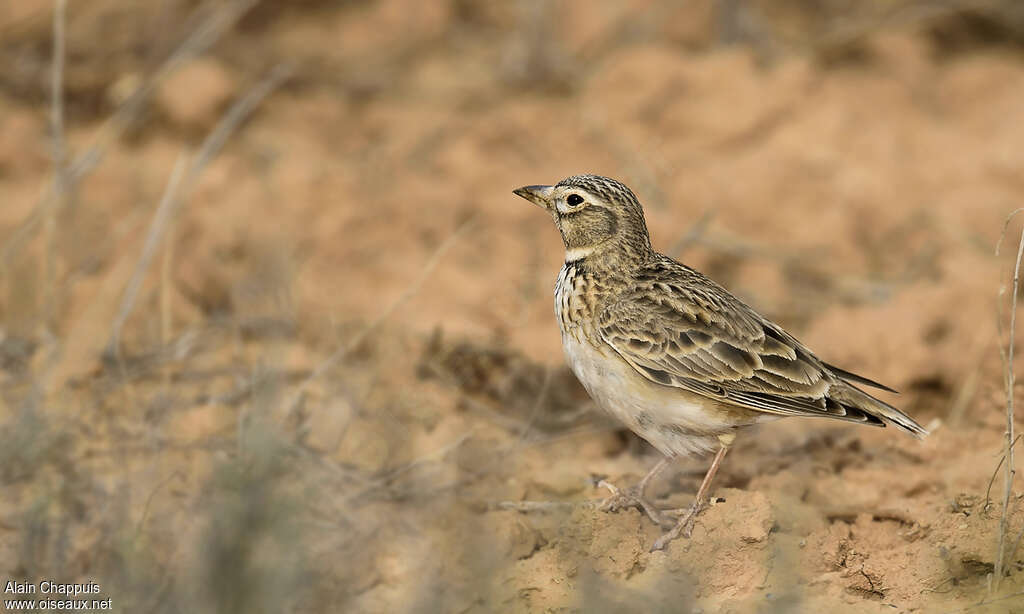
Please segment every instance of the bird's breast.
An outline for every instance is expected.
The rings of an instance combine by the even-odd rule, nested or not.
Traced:
[[[731,430],[733,424],[716,410],[716,404],[705,398],[682,390],[653,383],[639,374],[607,344],[575,339],[572,335],[563,335],[562,340],[566,359],[571,369],[598,406],[668,456],[689,455],[710,451],[716,444],[715,435]]]
[[[580,267],[570,261],[563,266],[556,282],[554,296],[555,300],[554,307],[555,313],[563,338],[568,335],[579,341],[583,341],[594,330],[593,321],[596,315],[598,287],[593,278],[582,271]]]

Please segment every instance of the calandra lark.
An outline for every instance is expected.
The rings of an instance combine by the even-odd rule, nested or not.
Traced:
[[[892,390],[868,379],[827,364],[779,326],[766,319],[706,276],[652,249],[642,208],[632,190],[616,180],[594,175],[571,176],[552,186],[535,185],[518,188],[514,193],[550,212],[565,244],[565,261],[555,285],[555,310],[568,363],[596,403],[666,455],[629,495],[605,483],[614,494],[601,505],[607,512],[635,506],[668,531],[651,548],[660,550],[679,535],[690,536],[696,517],[707,504],[709,486],[739,427],[783,416],[819,416],[883,427],[890,424],[915,436],[924,437],[928,432],[898,409],[868,394],[858,385]],[[645,487],[674,457],[707,452],[718,450],[691,506],[686,510],[661,511],[645,497]]]

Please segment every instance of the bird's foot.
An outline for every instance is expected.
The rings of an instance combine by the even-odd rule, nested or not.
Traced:
[[[691,537],[697,516],[709,506],[706,500],[697,500],[690,507],[663,511],[663,515],[678,518],[673,526],[654,542],[650,550],[652,552],[665,549],[669,543],[681,536],[687,538]]]
[[[599,511],[614,513],[631,508],[636,508],[644,513],[656,524],[664,528],[672,527],[674,523],[673,519],[665,515],[640,493],[637,487],[624,492],[606,480],[601,480],[596,486],[608,489],[612,494],[601,502],[598,507]]]

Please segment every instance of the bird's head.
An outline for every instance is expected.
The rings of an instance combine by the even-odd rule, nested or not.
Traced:
[[[642,208],[634,193],[625,185],[613,179],[595,175],[576,175],[565,179],[554,185],[539,185],[525,186],[513,191],[515,194],[543,208],[551,214],[561,234],[566,250],[566,262],[585,258],[596,251],[624,250],[648,253],[651,249]]]

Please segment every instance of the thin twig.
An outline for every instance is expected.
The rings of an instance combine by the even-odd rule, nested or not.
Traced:
[[[470,217],[466,220],[436,248],[412,283],[364,329],[320,363],[308,377],[298,385],[285,407],[289,416],[296,410],[308,387],[352,352],[373,332],[404,303],[417,293],[423,284],[437,266],[443,256],[457,241],[472,224],[474,218]]]
[[[112,324],[108,350],[116,357],[120,358],[121,336],[123,326],[133,308],[140,286],[170,217],[174,205],[177,201],[181,182],[186,167],[187,155],[183,152],[176,161],[150,226],[142,252],[123,295],[118,312]]]
[[[162,350],[166,348],[170,342],[173,332],[171,274],[174,254],[175,236],[175,225],[172,220],[166,233],[167,237],[163,243],[161,262],[159,286],[160,326],[160,346]],[[169,363],[164,363],[162,371],[162,379],[165,390],[169,387],[171,371]]]
[[[54,171],[53,192],[61,208],[68,197],[68,188],[64,132],[64,118],[63,89],[65,58],[65,46],[66,0],[56,0],[53,18],[53,41],[51,71],[51,81],[50,126]],[[56,313],[56,279],[57,207],[50,207],[46,212],[44,223],[43,300],[43,321],[48,330],[52,327]]]
[[[293,74],[294,68],[290,63],[283,63],[272,69],[268,76],[249,90],[247,94],[232,105],[202,144],[190,169],[185,182],[186,187],[192,186],[198,176],[220,151],[227,140],[262,101]]]
[[[503,414],[497,410],[490,407],[485,403],[471,397],[464,395],[459,401],[465,408],[478,414],[493,423],[509,431],[521,433],[527,431],[527,424],[523,421]]]
[[[379,477],[371,482],[365,487],[354,493],[345,497],[341,502],[342,506],[361,500],[374,491],[385,486],[396,478],[407,473],[433,459],[442,457],[465,444],[474,433],[476,429],[471,429],[458,438],[436,450],[429,452]]]
[[[1015,335],[1017,300],[1019,288],[1021,260],[1024,255],[1024,228],[1022,230],[1015,261],[1010,305],[1011,309],[1007,344],[1005,377],[1006,391],[1006,415],[1004,485],[1004,493],[999,525],[997,552],[994,568],[993,588],[997,590],[1003,575],[1009,505],[1015,471],[1013,443],[1015,439],[1014,434],[1014,386],[1015,382],[1014,365]],[[1008,216],[996,250],[997,256],[1005,230],[1009,222],[1021,209],[1017,209]],[[1001,288],[1001,295],[1005,288]]]
[[[501,458],[515,452],[525,441],[533,425],[538,417],[549,392],[552,375],[550,367],[544,367],[544,374],[541,386],[528,418],[526,422],[523,426],[516,441],[508,452],[498,456]]]
[[[504,450],[497,453],[491,461],[475,471],[470,471],[469,477],[461,477],[439,489],[458,488],[465,484],[469,483],[481,476],[486,475],[493,469],[505,463],[514,455],[529,444],[527,437],[541,411],[548,396],[552,379],[552,371],[551,367],[545,367],[543,379],[541,385],[527,421],[518,427],[519,434],[514,443]]]
[[[666,253],[674,258],[678,258],[681,253],[694,244],[704,235],[707,229],[717,213],[715,209],[709,208],[691,225],[687,231]]]
[[[990,492],[999,469],[1003,464],[1006,458],[1004,450],[1004,454],[1000,456],[1000,459],[992,473],[986,491],[984,508],[985,507],[986,511],[991,502],[990,497]],[[1022,436],[1018,434],[1011,445],[1011,449]]]
[[[550,444],[572,437],[585,436],[611,431],[613,427],[610,426],[606,428],[596,429],[578,429],[554,436],[542,439],[525,442],[522,447],[524,448]],[[469,477],[459,477],[449,482],[437,486],[431,491],[436,495],[447,490],[460,488],[470,483],[481,476],[486,474],[486,469],[493,467],[496,463],[504,458],[504,454],[487,465],[484,470],[473,471]]]
[[[1023,524],[1014,542],[1013,548],[1011,550],[1007,558],[1009,561],[1013,561],[1016,555],[1016,553],[1024,536],[1024,526]]]
[[[154,487],[148,496],[144,505],[142,513],[136,525],[132,542],[137,541],[142,530],[149,515],[149,511],[153,500],[158,491],[175,478],[185,479],[185,475],[176,469],[168,476]]]
[[[960,425],[964,414],[977,395],[978,387],[982,374],[982,357],[989,352],[989,345],[991,341],[988,335],[976,335],[967,354],[976,358],[971,362],[975,365],[963,379],[954,397],[951,401],[947,413],[947,421],[950,426],[956,427]]]
[[[50,123],[54,163],[58,171],[63,169],[65,158],[64,125],[63,86],[65,59],[65,32],[66,0],[56,0],[53,20],[53,51],[51,77],[51,90]],[[58,180],[62,178],[58,172]]]
[[[108,351],[119,357],[122,328],[134,306],[138,290],[168,226],[206,166],[216,157],[229,137],[264,98],[291,75],[291,66],[282,65],[275,68],[268,77],[254,87],[228,110],[204,141],[183,177],[184,155],[179,157],[149,229],[142,253],[123,296],[118,313],[113,321]]]
[[[66,189],[70,189],[100,163],[110,145],[120,137],[139,113],[143,103],[163,81],[188,60],[199,55],[213,44],[251,8],[256,4],[257,0],[237,0],[216,11],[206,20],[193,30],[151,77],[144,81],[110,117],[98,129],[91,145],[65,165]],[[0,271],[6,270],[10,265],[11,260],[32,237],[50,213],[51,208],[59,206],[58,195],[52,188],[45,192],[36,206],[13,232],[0,251]]]
[[[490,508],[498,510],[514,511],[522,513],[538,512],[542,513],[571,511],[575,509],[596,509],[601,505],[602,501],[591,501],[571,501],[567,502],[555,501],[501,501],[491,504]]]
[[[981,366],[977,366],[967,373],[951,402],[947,413],[948,417],[948,422],[951,427],[958,427],[961,423],[964,413],[976,397],[978,386],[981,376]]]
[[[1003,311],[1004,307],[1002,298],[1005,294],[1006,290],[1004,282],[999,284],[998,299],[996,305],[997,315],[996,320],[997,332],[997,336],[999,343],[999,349],[1005,372],[1006,360],[1005,348],[1002,344],[1002,340],[1004,335],[1003,320]],[[1000,255],[1002,243],[1003,242],[1011,220],[1019,213],[1024,211],[1024,208],[1018,208],[1009,214],[1004,221],[1004,224],[996,245],[995,252],[996,257]]]

